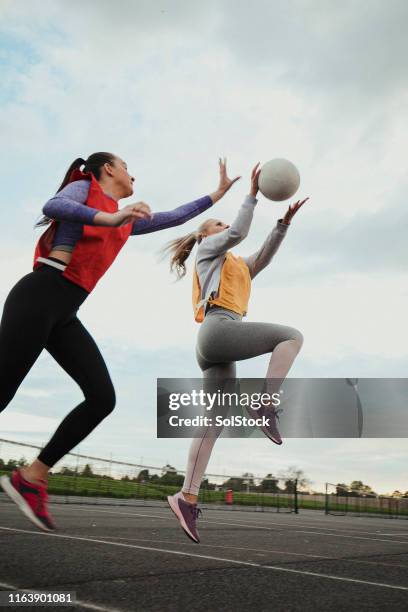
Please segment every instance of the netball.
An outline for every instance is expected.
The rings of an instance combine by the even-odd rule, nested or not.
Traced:
[[[262,166],[259,178],[259,188],[262,194],[268,199],[274,201],[283,201],[292,197],[298,190],[300,183],[300,175],[298,170],[294,164],[288,160],[281,158],[276,158],[267,162]]]

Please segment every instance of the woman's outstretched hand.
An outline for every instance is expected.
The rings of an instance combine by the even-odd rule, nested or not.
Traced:
[[[296,213],[301,207],[305,202],[309,200],[309,197],[301,201],[300,200],[291,205],[289,205],[288,209],[285,215],[280,221],[286,225],[290,225],[291,220]]]
[[[259,167],[260,164],[259,161],[253,169],[251,175],[251,184],[250,195],[256,198],[259,188],[258,181],[261,170]]]
[[[240,176],[235,177],[234,179],[230,179],[227,174],[227,167],[226,158],[219,158],[219,184],[217,190],[209,195],[214,203],[223,197],[227,191],[231,188],[233,184],[241,178]]]
[[[114,213],[98,212],[95,216],[94,220],[99,225],[111,227],[120,227],[142,219],[151,219],[153,216],[149,205],[143,202],[138,202],[126,206]]]
[[[120,227],[127,224],[143,219],[151,219],[153,216],[149,205],[144,202],[137,202],[137,203],[128,205],[118,211],[113,215],[116,217],[114,225],[116,227]]]

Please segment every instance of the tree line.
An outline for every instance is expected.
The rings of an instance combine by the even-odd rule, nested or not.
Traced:
[[[211,482],[206,478],[201,486],[208,490],[213,490],[220,486],[226,489],[253,491],[269,493],[293,493],[295,489],[295,482],[302,493],[307,495],[311,482],[302,470],[295,466],[290,466],[286,471],[277,476],[270,473],[260,480],[250,473],[245,473],[240,477],[229,477],[220,485]],[[148,469],[142,469],[134,478],[124,474],[119,480],[126,482],[134,482],[142,484],[182,486],[185,477],[173,467],[168,465],[164,468],[161,476],[155,473],[151,474]],[[359,480],[354,480],[350,484],[342,483],[337,483],[332,494],[351,497],[378,497],[377,493],[368,485]],[[64,466],[57,473],[63,476],[80,476],[88,478],[100,478],[114,480],[118,480],[110,475],[105,473],[95,472],[90,464],[87,464],[79,470]],[[16,468],[27,465],[27,460],[23,457],[18,460],[10,458],[7,462],[0,458],[0,470],[11,471]],[[408,491],[403,492],[396,490],[390,495],[397,498],[408,498]]]

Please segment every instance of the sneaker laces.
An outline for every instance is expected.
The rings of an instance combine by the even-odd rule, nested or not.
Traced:
[[[48,501],[48,495],[46,485],[40,485],[38,488],[39,492],[38,507],[38,511],[42,512],[42,511],[46,512],[46,505]]]
[[[283,412],[283,408],[274,408],[273,411],[273,413],[277,420],[280,421],[280,414],[284,413]]]
[[[283,413],[283,408],[271,407],[270,405],[265,411],[266,413],[272,415],[280,422],[280,414]]]
[[[191,510],[192,511],[193,519],[196,520],[198,519],[201,514],[202,516],[202,510],[196,506],[193,506]]]

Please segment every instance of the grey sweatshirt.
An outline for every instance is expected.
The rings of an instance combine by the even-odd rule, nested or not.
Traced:
[[[220,282],[221,270],[227,251],[241,242],[248,234],[253,217],[254,209],[258,200],[252,196],[248,195],[241,207],[236,218],[229,228],[221,232],[203,238],[199,245],[195,263],[201,289],[201,300],[198,306],[205,305],[211,296],[217,297]],[[281,244],[289,226],[279,220],[258,251],[243,259],[247,265],[252,279],[264,268],[268,265]]]

